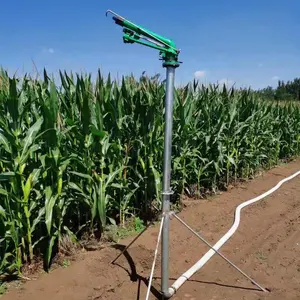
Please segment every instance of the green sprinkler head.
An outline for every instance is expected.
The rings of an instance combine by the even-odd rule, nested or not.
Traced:
[[[122,27],[124,32],[123,39],[124,43],[138,43],[142,45],[147,46],[159,50],[160,57],[164,62],[163,66],[170,66],[177,67],[179,66],[178,57],[180,50],[176,48],[176,46],[172,40],[163,37],[159,35],[133,23],[121,16],[110,10],[107,10],[106,14],[111,13],[116,24]]]

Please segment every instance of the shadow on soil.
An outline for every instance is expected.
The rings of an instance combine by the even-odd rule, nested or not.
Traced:
[[[240,286],[231,285],[223,284],[211,281],[192,280],[191,280],[187,280],[190,282],[194,282],[204,284],[210,285],[214,285],[222,287],[237,289],[252,291],[257,291],[262,292],[261,290],[257,288],[253,288]],[[153,277],[153,279],[161,279],[161,277]],[[173,281],[177,280],[177,278],[170,278],[170,280],[174,280]]]
[[[136,282],[138,281],[137,300],[140,300],[140,294],[141,284],[142,282],[148,287],[149,282],[148,279],[138,274],[137,273],[135,264],[132,258],[129,253],[126,250],[123,254],[126,259],[127,260],[130,267],[130,270],[129,270],[115,262],[113,264],[118,266],[123,269],[127,272],[129,276],[131,281]],[[157,299],[161,299],[162,295],[161,294],[157,289],[152,286],[150,291]],[[126,246],[118,244],[113,246],[113,248],[114,248],[121,251],[122,253],[126,247]]]
[[[132,257],[130,255],[126,250],[123,254],[127,261],[130,267],[130,270],[129,270],[115,262],[113,264],[118,266],[123,269],[127,272],[132,282],[137,282],[138,280],[138,285],[137,296],[136,300],[140,300],[140,294],[141,284],[142,282],[148,287],[149,282],[148,279],[138,274],[137,273],[135,264]],[[248,287],[232,285],[227,284],[223,284],[211,281],[192,280],[188,280],[188,281],[208,285],[214,285],[227,288],[239,289],[243,290],[254,291],[261,291],[260,289]],[[151,289],[151,293],[158,299],[161,299],[162,297],[161,293],[154,287],[152,285]],[[113,247],[121,252],[126,248],[126,246],[118,244],[113,246]],[[161,279],[161,277],[153,277],[153,279],[158,280],[156,279]],[[178,278],[169,278],[174,281]]]

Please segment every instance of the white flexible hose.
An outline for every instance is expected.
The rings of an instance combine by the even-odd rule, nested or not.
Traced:
[[[213,247],[215,250],[219,250],[224,243],[235,233],[239,225],[240,221],[240,212],[243,208],[260,200],[266,197],[271,194],[275,191],[284,183],[294,178],[300,174],[300,171],[299,171],[290,176],[280,181],[276,186],[259,196],[247,201],[242,203],[236,208],[235,213],[235,217],[234,222],[231,228]],[[210,249],[199,261],[183,274],[177,279],[169,289],[169,296],[172,297],[175,293],[183,284],[187,280],[192,276],[205,265],[210,258],[216,253],[213,249]]]

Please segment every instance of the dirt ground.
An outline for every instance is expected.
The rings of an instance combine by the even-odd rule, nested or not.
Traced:
[[[172,299],[231,300],[286,300],[300,299],[300,176],[280,186],[281,188],[265,199],[242,210],[240,225],[235,235],[219,250],[245,272],[263,286],[270,289],[270,293],[263,293],[224,261],[216,255],[197,273],[181,287]],[[157,226],[148,230],[130,249],[126,255],[121,257],[114,266],[109,263],[131,239],[124,240],[117,249],[108,248],[83,254],[79,260],[72,262],[69,267],[57,269],[48,274],[43,274],[36,280],[29,281],[20,287],[11,289],[1,300],[9,300],[17,299],[30,300],[87,300],[106,299],[110,300],[129,299],[145,299],[147,278],[150,272],[158,230]],[[186,208],[178,215],[196,230],[202,233],[207,240],[214,243],[225,234],[232,224],[235,209],[238,204],[256,196],[276,185],[281,179],[292,174],[300,169],[300,160],[275,168],[255,179],[209,200],[188,201]],[[171,222],[170,243],[170,284],[197,261],[209,249],[174,218]],[[160,280],[160,258],[159,256],[155,275],[151,299],[161,299],[155,289],[159,290]]]

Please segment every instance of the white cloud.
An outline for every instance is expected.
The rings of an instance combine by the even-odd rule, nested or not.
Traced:
[[[54,49],[52,48],[44,48],[41,50],[45,53],[48,53],[53,54],[54,53]]]
[[[233,80],[229,80],[229,79],[224,78],[218,81],[219,85],[222,85],[222,87],[225,83],[226,86],[231,85],[235,84],[234,83],[234,81]]]
[[[278,76],[274,76],[273,75],[272,80],[279,80],[281,78]]]
[[[194,73],[194,77],[197,79],[204,77],[206,75],[206,71],[202,70],[199,70]]]

